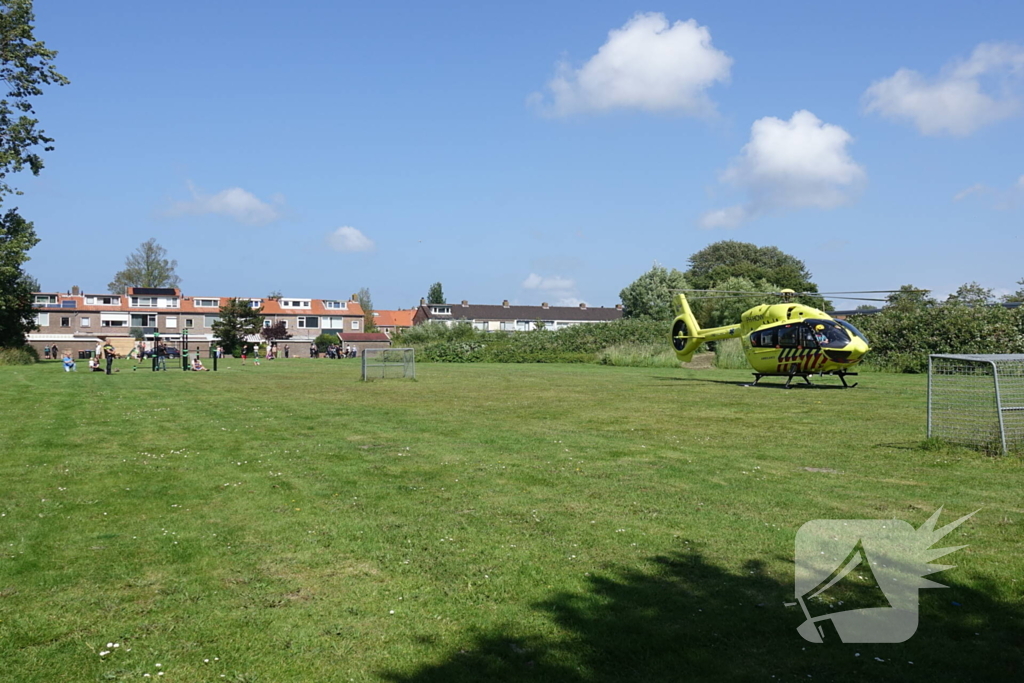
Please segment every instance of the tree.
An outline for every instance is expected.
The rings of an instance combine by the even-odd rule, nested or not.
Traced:
[[[652,268],[620,292],[620,298],[623,304],[625,317],[634,318],[646,318],[670,321],[674,316],[671,304],[674,289],[684,289],[688,287],[686,277],[676,269],[668,270],[655,262]]]
[[[766,297],[764,293],[776,291],[776,287],[765,281],[752,282],[746,278],[733,276],[721,282],[717,289],[731,293],[717,298],[695,299],[691,301],[691,308],[701,327],[717,327],[739,323],[744,312],[756,306],[767,303],[776,303],[773,297]],[[750,296],[731,294],[736,292],[751,292]]]
[[[22,347],[26,342],[26,334],[34,328],[33,292],[37,291],[38,283],[22,269],[23,264],[29,260],[28,251],[39,242],[32,223],[25,220],[17,213],[17,209],[10,209],[0,220],[0,347]]]
[[[292,336],[288,331],[286,323],[283,321],[279,321],[272,325],[263,327],[260,332],[261,336],[267,341],[282,340],[290,339]]]
[[[236,299],[232,298],[219,308],[219,318],[212,326],[213,333],[218,339],[227,352],[232,354],[241,349],[245,343],[247,337],[258,334],[262,329],[264,317],[262,311],[262,306],[254,308],[248,299]]]
[[[6,183],[8,174],[18,172],[27,167],[36,176],[44,167],[39,151],[52,151],[52,139],[37,127],[39,120],[33,117],[34,111],[31,98],[43,95],[42,85],[66,85],[70,81],[57,71],[52,63],[57,53],[46,48],[44,43],[35,39],[33,32],[34,14],[32,0],[4,0],[0,5],[0,79],[9,87],[6,95],[0,102],[0,202],[5,195],[22,193]]]
[[[279,301],[282,299],[282,295],[280,291],[274,290],[269,293],[266,298],[272,301]]]
[[[947,303],[960,303],[971,306],[978,305],[986,305],[992,302],[994,298],[992,289],[985,288],[976,282],[972,282],[961,285],[956,292],[950,295],[947,299]]]
[[[689,257],[690,269],[684,274],[692,287],[696,289],[712,289],[731,277],[742,277],[751,282],[765,281],[780,289],[789,288],[798,291],[818,292],[817,286],[810,280],[811,276],[803,262],[773,246],[759,247],[755,244],[732,241],[721,241],[710,245]]]
[[[446,303],[441,282],[436,282],[430,286],[427,296],[427,304],[442,304]]]
[[[377,327],[375,321],[374,311],[370,292],[368,288],[361,288],[357,295],[358,301],[364,313],[364,332],[377,332]]]
[[[154,237],[142,244],[131,254],[126,259],[125,268],[114,275],[114,279],[108,284],[108,290],[112,293],[124,292],[127,287],[149,287],[158,288],[165,287],[169,288],[176,287],[180,284],[180,277],[174,272],[178,261],[165,259],[166,250],[157,243]]]
[[[1024,302],[1024,278],[1016,282],[1022,287],[1015,292],[1002,296],[1002,302],[1007,303]]]
[[[31,0],[3,0],[0,4],[0,78],[7,86],[7,93],[0,101],[0,205],[6,195],[22,193],[7,183],[8,175],[28,168],[34,176],[44,168],[40,151],[52,151],[52,141],[37,125],[31,98],[43,95],[42,85],[65,85],[69,80],[57,72],[52,63],[57,53],[46,48],[43,42],[35,39],[33,32],[34,15]],[[27,333],[35,327],[32,294],[38,287],[38,283],[22,269],[28,259],[27,252],[38,243],[33,224],[20,216],[16,208],[7,211],[0,219],[0,347],[19,347],[25,344]]]

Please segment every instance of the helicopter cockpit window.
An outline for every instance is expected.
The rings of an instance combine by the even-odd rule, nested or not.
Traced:
[[[841,348],[847,346],[851,340],[850,336],[838,320],[827,320],[809,319],[805,321],[814,335],[818,345],[824,348]]]
[[[836,322],[851,332],[856,336],[862,339],[866,344],[868,341],[866,337],[857,327],[850,323],[844,320],[836,320]]]

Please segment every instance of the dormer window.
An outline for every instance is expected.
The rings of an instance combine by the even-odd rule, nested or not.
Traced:
[[[196,307],[219,307],[219,299],[209,298],[196,298],[194,301]]]
[[[332,310],[347,310],[347,301],[328,300],[324,300],[323,303],[324,308]]]
[[[120,305],[121,301],[119,296],[85,296],[85,304],[90,305]]]
[[[284,308],[307,308],[307,309],[311,307],[311,300],[285,299],[281,301],[281,306]]]
[[[451,315],[451,306],[431,306],[431,313],[438,315]]]

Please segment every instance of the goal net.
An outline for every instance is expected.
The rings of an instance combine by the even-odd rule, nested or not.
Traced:
[[[928,436],[971,447],[990,453],[1024,452],[1024,354],[943,354],[929,356],[928,397]]]
[[[377,349],[363,349],[361,354],[362,362],[362,377],[363,381],[382,379],[415,379],[415,367],[414,348],[379,348]]]

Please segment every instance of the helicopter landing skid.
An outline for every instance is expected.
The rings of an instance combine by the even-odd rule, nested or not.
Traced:
[[[787,378],[784,388],[788,389],[792,388],[791,383],[795,377],[799,377],[803,379],[808,386],[814,386],[809,378],[813,373],[795,373],[783,375],[779,375],[759,373],[752,373],[755,378],[753,384],[748,386],[757,386],[759,382],[763,377],[769,376],[783,376]],[[856,375],[859,373],[847,372],[836,372],[828,374],[834,374],[840,378],[844,388],[855,388],[859,383],[848,384],[845,378],[848,375]]]

